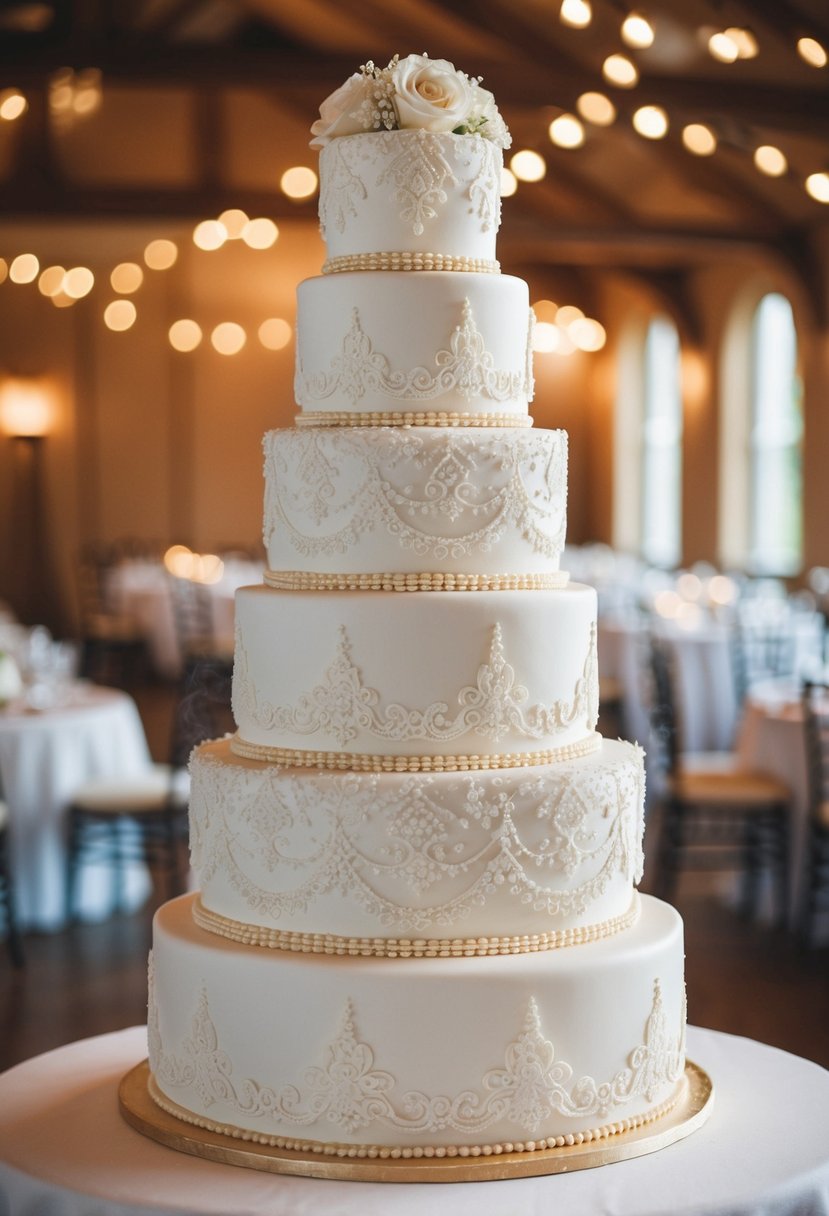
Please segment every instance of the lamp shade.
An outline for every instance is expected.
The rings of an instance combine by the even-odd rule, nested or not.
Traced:
[[[0,383],[0,428],[8,435],[18,437],[40,437],[49,433],[53,419],[53,401],[51,395],[39,380],[10,378]]]

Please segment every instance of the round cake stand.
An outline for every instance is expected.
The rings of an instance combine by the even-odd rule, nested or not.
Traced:
[[[653,1123],[614,1135],[604,1140],[528,1152],[461,1157],[402,1159],[357,1159],[260,1145],[194,1126],[161,1109],[149,1094],[150,1071],[146,1059],[123,1076],[119,1089],[119,1106],[124,1119],[141,1134],[180,1152],[222,1163],[273,1173],[342,1180],[385,1182],[468,1182],[539,1176],[593,1168],[653,1153],[695,1132],[707,1119],[713,1107],[714,1089],[708,1074],[688,1060],[680,1096],[673,1109]]]

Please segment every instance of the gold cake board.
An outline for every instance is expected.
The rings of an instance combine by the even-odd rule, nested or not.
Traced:
[[[707,1120],[713,1105],[713,1085],[708,1075],[697,1065],[687,1060],[682,1094],[673,1109],[653,1123],[595,1142],[526,1152],[472,1157],[367,1160],[329,1156],[319,1153],[271,1147],[238,1140],[188,1124],[158,1107],[148,1092],[149,1066],[146,1060],[125,1075],[119,1086],[119,1106],[125,1121],[142,1134],[180,1152],[226,1164],[275,1173],[337,1180],[405,1183],[486,1181],[570,1172],[618,1162],[655,1152],[693,1133]]]

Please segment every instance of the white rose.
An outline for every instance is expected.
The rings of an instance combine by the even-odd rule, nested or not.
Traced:
[[[323,101],[320,107],[320,118],[312,124],[311,130],[313,137],[310,147],[322,147],[333,138],[362,132],[366,130],[365,111],[360,115],[360,109],[371,96],[370,90],[372,82],[361,73],[355,72],[348,80]]]
[[[446,60],[431,60],[426,56],[410,55],[393,68],[392,76],[395,89],[394,101],[400,127],[404,129],[422,129],[434,132],[451,131],[465,123],[472,104],[472,88],[468,79]]]

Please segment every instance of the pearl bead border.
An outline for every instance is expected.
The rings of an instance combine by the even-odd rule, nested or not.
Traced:
[[[307,1140],[262,1133],[215,1121],[189,1111],[164,1095],[150,1072],[147,1086],[149,1096],[163,1111],[187,1124],[234,1139],[269,1147],[331,1157],[386,1160],[439,1159],[496,1156],[509,1153],[525,1153],[569,1147],[607,1139],[648,1125],[670,1113],[678,1104],[686,1091],[687,1083],[684,1077],[670,1098],[643,1113],[582,1131],[522,1141],[512,1141],[467,1145],[392,1146],[370,1144],[348,1144]]]
[[[447,271],[500,274],[500,264],[497,260],[430,252],[408,251],[384,251],[341,255],[327,260],[322,267],[322,273],[327,274],[360,271]]]
[[[318,954],[348,957],[419,958],[444,958],[485,957],[533,953],[579,945],[611,937],[632,925],[638,918],[640,909],[638,896],[635,892],[633,901],[625,913],[599,923],[524,935],[445,939],[422,939],[355,937],[274,929],[233,920],[207,909],[198,895],[193,906],[193,919],[198,926],[208,932],[243,945],[307,954]]]
[[[375,590],[380,591],[470,591],[562,589],[568,585],[570,575],[566,572],[511,574],[477,574],[429,572],[345,573],[324,573],[305,571],[283,571],[265,570],[264,583],[280,590],[321,591]]]
[[[534,420],[527,414],[502,412],[478,413],[427,411],[383,411],[367,412],[345,411],[320,411],[298,415],[295,420],[296,427],[370,427],[407,426],[499,428],[532,427]]]
[[[494,770],[550,764],[581,757],[596,751],[601,746],[601,734],[594,732],[583,740],[558,748],[527,752],[498,754],[438,755],[388,755],[295,749],[252,743],[241,738],[238,733],[231,738],[230,748],[233,753],[244,758],[265,761],[287,767],[299,767],[362,772],[444,772]]]

